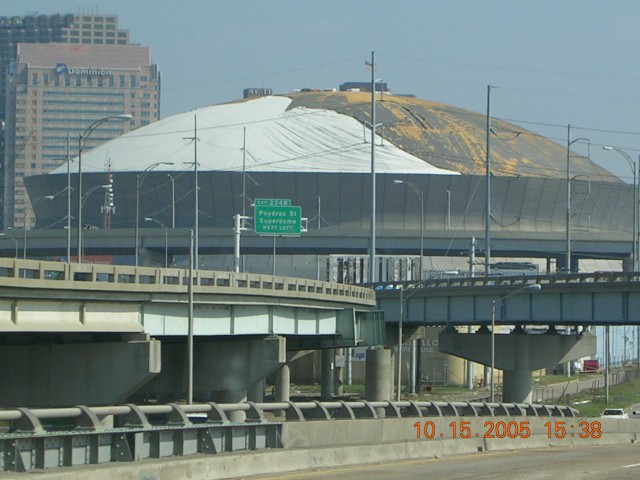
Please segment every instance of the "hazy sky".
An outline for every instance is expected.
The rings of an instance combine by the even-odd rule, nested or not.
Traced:
[[[162,116],[241,98],[245,87],[268,87],[279,93],[305,87],[332,88],[347,80],[366,81],[371,77],[363,65],[375,50],[379,77],[388,83],[391,92],[412,93],[418,97],[486,113],[488,85],[492,85],[492,115],[514,122],[566,145],[567,124],[574,126],[572,138],[587,137],[591,142],[591,158],[630,182],[631,170],[622,155],[601,150],[602,145],[612,145],[627,151],[635,161],[640,153],[640,58],[640,0],[399,0],[391,1],[331,0],[94,0],[86,4],[71,0],[0,0],[0,15],[80,12],[118,14],[120,27],[131,31],[131,41],[149,46],[162,74]],[[587,155],[586,144],[576,142],[575,150]]]

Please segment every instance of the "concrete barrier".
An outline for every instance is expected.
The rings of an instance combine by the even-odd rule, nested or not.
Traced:
[[[409,459],[426,459],[450,455],[488,451],[504,451],[531,448],[546,448],[634,443],[638,441],[640,422],[631,420],[588,418],[514,416],[473,418],[469,417],[385,419],[291,422],[283,425],[283,449],[248,453],[236,453],[138,462],[130,464],[67,468],[38,472],[39,480],[85,479],[100,480],[167,480],[187,477],[192,480],[218,480],[258,474],[277,474],[289,471],[395,461]],[[24,479],[24,474],[2,474],[3,479]],[[425,433],[433,438],[424,438]]]

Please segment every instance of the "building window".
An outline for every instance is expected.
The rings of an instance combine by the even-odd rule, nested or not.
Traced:
[[[119,78],[120,87],[125,87],[125,77],[124,75],[120,75]]]
[[[49,85],[49,74],[47,73],[43,73],[43,81],[44,85]]]
[[[130,78],[130,87],[132,88],[136,88],[136,79],[135,75],[131,75]]]
[[[38,85],[38,74],[36,73],[32,73],[32,80],[31,84],[34,85]]]

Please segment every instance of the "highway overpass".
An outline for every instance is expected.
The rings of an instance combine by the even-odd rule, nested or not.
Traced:
[[[371,288],[276,276],[195,270],[189,283],[189,270],[0,259],[0,358],[5,368],[0,380],[0,404],[4,406],[53,406],[119,403],[131,397],[170,400],[187,398],[187,366],[193,361],[195,398],[235,402],[249,398],[260,400],[263,394],[265,377],[270,373],[288,371],[287,363],[305,350],[381,344],[386,343],[383,319],[371,311],[375,305],[375,295]],[[288,376],[287,372],[281,390],[288,400]],[[192,339],[192,354],[187,353]]]

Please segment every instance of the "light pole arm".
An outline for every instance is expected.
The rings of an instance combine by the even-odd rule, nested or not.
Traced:
[[[147,174],[153,169],[161,165],[173,165],[175,162],[157,162],[152,164],[147,167],[140,173],[136,174],[136,200],[135,223],[135,266],[137,267],[139,264],[139,222],[140,220],[139,216],[140,210],[140,191],[144,180]]]

